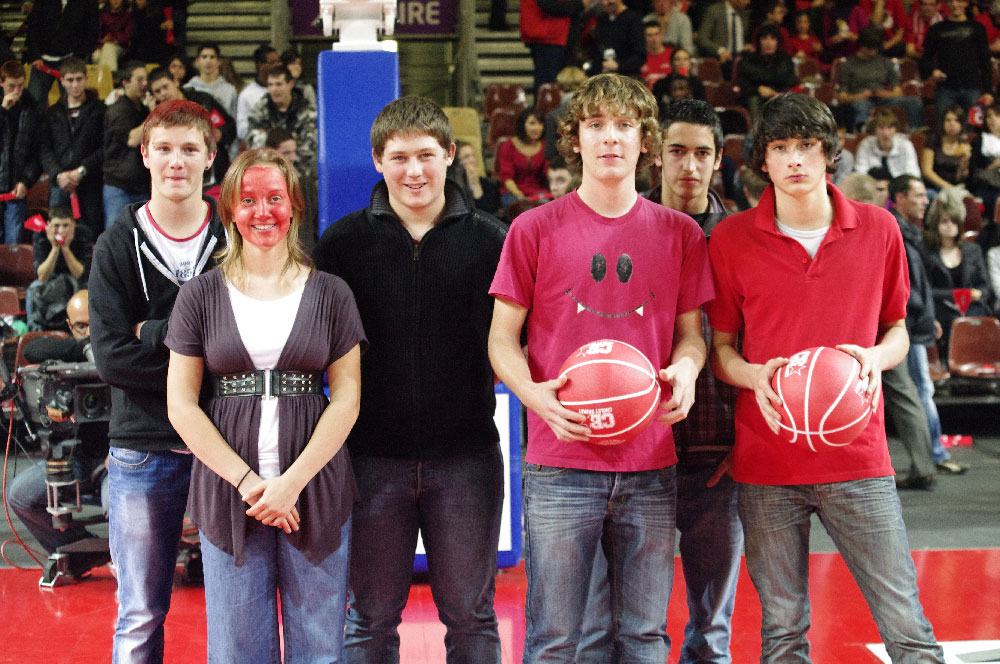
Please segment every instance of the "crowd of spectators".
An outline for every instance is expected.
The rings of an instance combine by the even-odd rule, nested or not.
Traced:
[[[525,0],[521,4],[521,36],[535,58],[535,88],[555,80],[560,71],[578,71],[581,77],[614,70],[641,79],[657,98],[661,114],[677,100],[694,98],[710,102],[722,116],[726,133],[733,137],[714,182],[731,211],[752,206],[759,188],[740,166],[748,157],[734,149],[749,137],[750,123],[766,99],[789,90],[808,93],[829,104],[840,127],[841,151],[832,182],[863,188],[892,210],[889,182],[903,176],[920,182],[921,196],[927,196],[928,224],[920,243],[933,283],[945,340],[941,342],[942,359],[946,358],[947,325],[960,312],[950,293],[956,286],[973,290],[973,312],[993,315],[1000,271],[1000,228],[994,219],[1000,193],[1000,102],[996,102],[1000,71],[1000,2],[915,0],[770,0],[758,4],[742,0],[600,0]],[[548,131],[543,150],[550,159],[555,152],[555,131]],[[554,130],[554,116],[543,121]]]
[[[180,4],[153,0],[110,0],[97,12],[97,4],[69,1],[64,9],[36,0],[27,10],[26,62],[9,59],[0,64],[0,213],[4,221],[4,244],[34,243],[35,280],[25,300],[31,330],[63,328],[66,298],[88,282],[90,247],[129,204],[149,200],[150,182],[143,149],[143,123],[156,105],[173,100],[192,100],[210,112],[217,155],[203,179],[202,191],[215,196],[230,163],[242,149],[269,146],[288,156],[303,182],[308,210],[299,231],[306,246],[312,247],[318,239],[316,164],[317,121],[314,86],[302,79],[302,59],[293,48],[281,55],[266,43],[253,52],[258,74],[250,84],[238,78],[217,43],[199,43],[193,63],[185,58],[178,26]],[[114,68],[114,88],[102,99],[87,72],[90,60]],[[33,225],[27,217],[40,211],[43,220]],[[149,38],[156,31],[163,31],[163,44]],[[33,192],[31,211],[28,206],[29,191]]]
[[[654,0],[526,0],[521,3],[521,36],[532,52],[535,64],[534,88],[554,80],[563,66],[579,66],[588,76],[609,70],[641,77],[663,108],[676,99],[704,99],[717,108],[743,107],[753,116],[762,100],[786,90],[809,92],[831,106],[856,156],[854,171],[866,173],[873,167],[885,167],[893,177],[906,172],[925,180],[932,198],[943,185],[964,185],[984,202],[983,218],[991,221],[1000,178],[990,166],[1000,152],[984,122],[994,101],[1000,70],[992,56],[1000,52],[1000,3],[964,0],[829,0],[813,2],[778,0],[752,4],[745,0]],[[973,157],[972,146],[985,143],[979,137],[984,131],[986,151],[993,150],[994,158]],[[726,133],[744,133],[732,130],[723,113]],[[894,121],[879,111],[893,109]]]

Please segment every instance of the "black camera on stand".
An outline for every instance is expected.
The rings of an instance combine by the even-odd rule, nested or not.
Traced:
[[[74,514],[83,511],[81,479],[76,476],[74,458],[82,444],[79,434],[81,425],[109,421],[111,405],[110,387],[100,381],[93,362],[71,363],[48,361],[41,364],[24,367],[19,372],[21,392],[15,402],[22,414],[30,436],[37,438],[45,455],[47,510],[51,515],[54,527],[62,531],[74,523]],[[95,567],[111,561],[106,538],[87,538],[60,548],[46,560],[40,585],[47,588],[61,585]],[[76,520],[84,524],[104,522],[101,515]],[[99,470],[92,479],[98,482]]]

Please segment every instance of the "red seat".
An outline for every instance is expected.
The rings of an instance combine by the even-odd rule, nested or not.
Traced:
[[[531,199],[521,199],[513,202],[507,207],[503,214],[504,218],[511,222],[524,212],[535,207],[537,207],[548,201],[543,201]]]
[[[704,83],[720,83],[724,81],[720,63],[718,59],[713,57],[692,58],[692,75],[698,78]]]
[[[732,86],[725,83],[705,83],[706,100],[709,105],[716,108],[720,107],[735,106],[739,104],[737,96]]]
[[[936,80],[930,77],[922,80],[922,93],[924,98],[934,100],[934,90],[936,86]]]
[[[907,57],[899,59],[897,62],[899,71],[899,81],[907,81],[920,80],[917,63],[916,61]]]
[[[950,334],[948,366],[952,377],[958,377],[976,379],[1000,379],[1000,322],[994,317],[970,317],[962,316],[953,321]]]
[[[489,117],[489,126],[487,138],[487,144],[489,148],[495,150],[499,145],[502,139],[510,138],[516,134],[516,121],[520,111],[508,108],[496,108]]]
[[[826,105],[829,106],[833,105],[836,95],[836,87],[834,83],[829,81],[826,81],[812,88],[811,93],[814,97]]]
[[[49,201],[50,183],[47,176],[43,176],[28,190],[26,200],[26,207],[30,214],[41,213],[47,215],[49,208]]]
[[[971,195],[963,199],[966,209],[966,218],[963,227],[963,232],[976,231],[980,231],[982,227],[982,211],[980,208],[981,200]]]
[[[16,287],[4,286],[0,288],[0,315],[6,316],[9,315],[15,315],[22,313],[20,305],[20,299]]]
[[[822,79],[822,66],[820,62],[813,58],[807,58],[802,60],[798,60],[795,67],[796,75],[800,82],[806,79]]]
[[[555,83],[543,83],[539,88],[535,105],[537,111],[543,118],[548,115],[550,111],[558,107],[561,101],[562,93]]]
[[[927,134],[923,132],[916,131],[912,131],[909,135],[910,140],[913,145],[919,160],[921,156],[922,151],[926,144]]]
[[[844,138],[840,146],[843,149],[855,155],[859,143],[864,138],[864,134],[857,134],[849,133],[844,135]]]
[[[743,165],[743,147],[746,137],[744,134],[732,134],[725,136],[723,153],[733,159],[736,164],[737,169],[741,169]]]
[[[919,80],[907,80],[902,83],[902,94],[905,96],[916,97],[920,98],[923,97],[923,83]]]
[[[0,245],[0,285],[17,287],[19,296],[23,298],[27,287],[35,280],[35,272],[33,262],[33,247],[29,244],[17,244],[13,245]]]
[[[526,99],[525,91],[522,85],[511,83],[493,83],[488,86],[485,93],[484,104],[484,116],[489,118],[495,109],[499,108],[516,109],[518,112],[525,107]]]

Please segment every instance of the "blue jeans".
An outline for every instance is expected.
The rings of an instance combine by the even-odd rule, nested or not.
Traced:
[[[600,472],[527,464],[524,471],[524,515],[528,541],[526,563],[528,586],[525,608],[526,632],[523,662],[576,662],[598,549],[602,550],[607,562],[612,634],[609,656],[618,661],[663,663],[668,656],[670,640],[666,632],[666,612],[672,586],[676,496],[676,467],[634,472]]]
[[[815,513],[834,542],[866,600],[893,663],[945,662],[919,601],[916,575],[892,475],[875,478],[824,484],[778,486],[739,484],[738,504],[745,535],[747,569],[760,597],[762,608],[762,663],[810,663],[807,633],[810,623],[808,575],[810,517]]]
[[[397,629],[408,597],[419,529],[426,549],[430,587],[440,619],[446,628],[445,642],[447,662],[487,663],[500,661],[500,643],[493,601],[503,499],[503,462],[498,444],[487,450],[461,457],[419,461],[352,455],[352,463],[361,498],[353,510],[353,533],[346,636],[346,661],[355,664],[390,664],[399,661],[399,637]]]
[[[934,87],[934,106],[937,119],[937,132],[943,132],[943,120],[945,112],[952,106],[959,105],[967,113],[971,107],[977,104],[982,94],[978,89],[958,89],[946,87],[939,84]],[[967,117],[963,115],[963,125]]]
[[[74,521],[66,530],[58,530],[53,525],[52,516],[47,510],[46,475],[44,460],[27,461],[27,467],[17,473],[9,483],[7,493],[8,504],[39,544],[50,555],[58,548],[92,536],[83,525]],[[74,477],[81,482],[82,501],[88,504],[95,504],[98,496],[104,509],[108,510],[108,485],[107,474],[103,472],[100,490],[90,482],[91,473],[103,463],[104,458],[77,453],[73,459]]]
[[[291,545],[282,531],[274,527],[254,524],[245,541],[246,561],[242,567],[235,566],[233,556],[220,550],[202,535],[201,547],[204,570],[206,611],[208,634],[208,662],[260,664],[281,662],[278,617],[278,598],[279,592],[284,642],[284,662],[288,664],[343,662],[344,625],[351,523],[349,518],[340,529],[341,546],[318,565],[311,564],[301,552]]]
[[[685,636],[679,658],[679,664],[726,664],[730,662],[731,623],[743,541],[743,534],[737,511],[735,482],[727,474],[711,489],[705,485],[715,470],[715,466],[677,466],[677,528],[680,534],[681,560],[686,583],[689,618],[684,631]],[[583,632],[576,659],[577,664],[610,662],[612,624],[606,561],[602,552],[598,550],[584,622]]]
[[[934,394],[934,385],[929,374],[929,367],[926,347],[920,344],[911,343],[906,359],[908,371],[916,387],[918,395],[927,417],[931,441],[931,453],[935,463],[940,463],[951,458],[950,454],[944,447],[941,440],[942,434],[942,428],[940,418],[933,398]]]
[[[133,193],[117,187],[105,184],[103,187],[103,200],[105,220],[105,229],[109,228],[125,206],[129,204],[149,200],[149,195],[142,193]]]
[[[173,452],[143,452],[115,446],[112,440],[109,464],[109,535],[112,560],[117,570],[119,608],[112,654],[114,664],[163,662],[163,624],[169,607],[175,567],[187,498],[193,455]]]
[[[715,466],[678,466],[677,487],[677,527],[681,537],[679,543],[683,572],[686,584],[689,619],[684,631],[685,635],[679,658],[679,664],[703,663],[726,664],[730,663],[731,624],[743,545],[743,529],[738,517],[736,484],[728,474],[713,487],[707,487],[706,482],[716,470]]]
[[[565,45],[533,43],[528,45],[533,62],[534,80],[534,91],[536,98],[539,86],[545,83],[554,82],[559,72],[566,64],[568,49]]]
[[[27,215],[27,208],[26,199],[16,199],[9,201],[0,203],[3,212],[4,230],[4,244],[17,244],[20,233]]]

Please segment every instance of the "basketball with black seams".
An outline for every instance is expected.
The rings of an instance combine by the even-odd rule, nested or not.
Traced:
[[[584,424],[592,431],[588,442],[601,445],[615,445],[629,441],[643,432],[655,417],[661,398],[661,389],[656,369],[644,354],[632,345],[616,340],[603,339],[587,343],[571,354],[561,367],[559,377],[566,376],[568,380],[556,395],[563,406],[588,417]]]
[[[853,356],[836,348],[824,347],[812,347],[796,353],[790,357],[787,365],[777,368],[770,383],[784,404],[777,409],[782,418],[779,423],[781,435],[792,444],[804,445],[815,451],[845,446],[854,441],[866,427],[871,417],[871,398],[868,392],[868,379],[860,377],[861,365]]]

